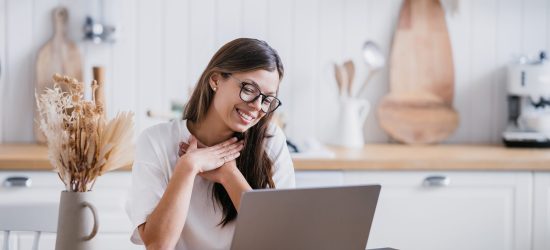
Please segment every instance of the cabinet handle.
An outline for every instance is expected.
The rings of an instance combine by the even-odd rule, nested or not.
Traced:
[[[24,187],[28,188],[31,187],[32,181],[29,177],[23,176],[11,176],[13,177],[8,177],[4,182],[3,184],[4,186],[9,188],[20,187]]]
[[[429,176],[424,179],[423,184],[424,186],[433,187],[444,187],[449,185],[450,184],[450,180],[448,177],[444,176]]]

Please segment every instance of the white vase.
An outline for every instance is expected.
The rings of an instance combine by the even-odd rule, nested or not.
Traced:
[[[97,211],[94,205],[91,204],[91,192],[73,192],[63,191],[60,198],[58,224],[55,250],[92,250],[97,249],[96,239],[95,237],[97,233],[99,224],[98,221]]]
[[[341,98],[339,104],[339,111],[338,118],[335,129],[332,132],[332,144],[350,148],[362,148],[364,145],[364,139],[363,126],[368,114],[370,110],[370,104],[366,99],[348,98]]]

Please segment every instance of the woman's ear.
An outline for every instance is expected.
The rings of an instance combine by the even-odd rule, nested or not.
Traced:
[[[213,91],[217,91],[220,78],[221,78],[221,75],[218,73],[213,73],[210,77],[209,82],[210,86]]]

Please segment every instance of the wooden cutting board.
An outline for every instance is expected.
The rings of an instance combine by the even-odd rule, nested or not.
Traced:
[[[44,89],[53,87],[53,83],[52,78],[53,74],[58,73],[71,76],[82,82],[82,65],[80,52],[76,44],[67,37],[68,10],[63,7],[59,7],[53,10],[53,21],[54,33],[50,40],[42,46],[38,53],[36,61],[36,93],[40,95]],[[38,143],[46,143],[46,138],[40,130],[38,124],[38,113],[35,111],[35,121],[34,125],[35,137]]]
[[[401,142],[412,144],[423,144],[440,142],[452,134],[458,125],[458,115],[452,106],[454,91],[454,72],[451,46],[446,25],[445,14],[438,0],[404,0],[403,5],[400,12],[398,26],[394,36],[390,60],[390,94],[383,98],[378,108],[378,116],[381,127],[393,138]]]

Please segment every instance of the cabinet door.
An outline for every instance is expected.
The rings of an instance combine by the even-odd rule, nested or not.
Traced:
[[[131,224],[125,212],[125,202],[128,190],[130,186],[131,176],[131,172],[112,172],[99,177],[93,189],[91,199],[91,203],[95,205],[98,211],[99,223],[98,241],[101,246],[97,249],[136,249],[129,240],[131,228]],[[58,213],[57,208],[59,201],[61,192],[64,188],[56,173],[47,171],[39,172],[15,171],[11,171],[0,172],[0,210],[4,206],[31,204],[34,207],[45,205],[51,205],[57,207],[45,215],[37,216],[37,218],[32,218],[24,215],[16,216],[15,221],[19,220],[29,222],[41,224],[54,222],[54,227],[53,232],[55,232]],[[31,249],[33,241],[33,233],[28,233],[18,232],[13,234],[12,240],[18,243],[18,247],[11,249]],[[28,177],[31,181],[30,187],[8,187],[6,184],[10,177]],[[53,249],[55,245],[55,234],[44,234],[40,241],[40,249]],[[0,240],[4,240],[2,235]]]
[[[41,172],[14,171],[0,173],[0,182],[5,183],[0,186],[0,207],[5,206],[19,204],[54,204],[58,207],[61,192],[64,188],[62,183],[56,173],[47,171]],[[99,233],[118,233],[130,231],[131,225],[125,211],[125,203],[131,180],[131,172],[112,172],[99,177],[93,188],[91,199],[91,203],[95,205],[98,211],[99,219],[101,225],[99,229]],[[30,181],[30,187],[7,187],[5,184],[10,177],[27,177]],[[57,209],[51,213],[51,217],[58,218]],[[44,223],[52,219],[44,218]],[[23,220],[30,218],[19,218]]]
[[[550,172],[536,172],[534,176],[534,237],[534,250],[546,250],[550,249]]]
[[[130,242],[130,233],[101,233],[96,236],[97,238],[96,240],[97,244],[95,249],[108,250],[137,250],[146,249],[141,245],[136,245]],[[39,250],[55,250],[55,245],[56,235],[48,233],[44,234],[40,237],[39,246]],[[30,233],[24,232],[26,233],[18,233],[19,250],[32,250],[32,246],[34,234]]]
[[[531,249],[531,244],[532,174],[528,172],[371,172],[362,172],[346,172],[344,178],[345,184],[381,184],[382,188],[368,243],[368,248],[387,246],[399,249],[421,250],[436,249],[471,249]]]
[[[296,188],[318,187],[335,186],[339,186],[343,185],[343,171],[296,171],[295,175],[296,179]]]

